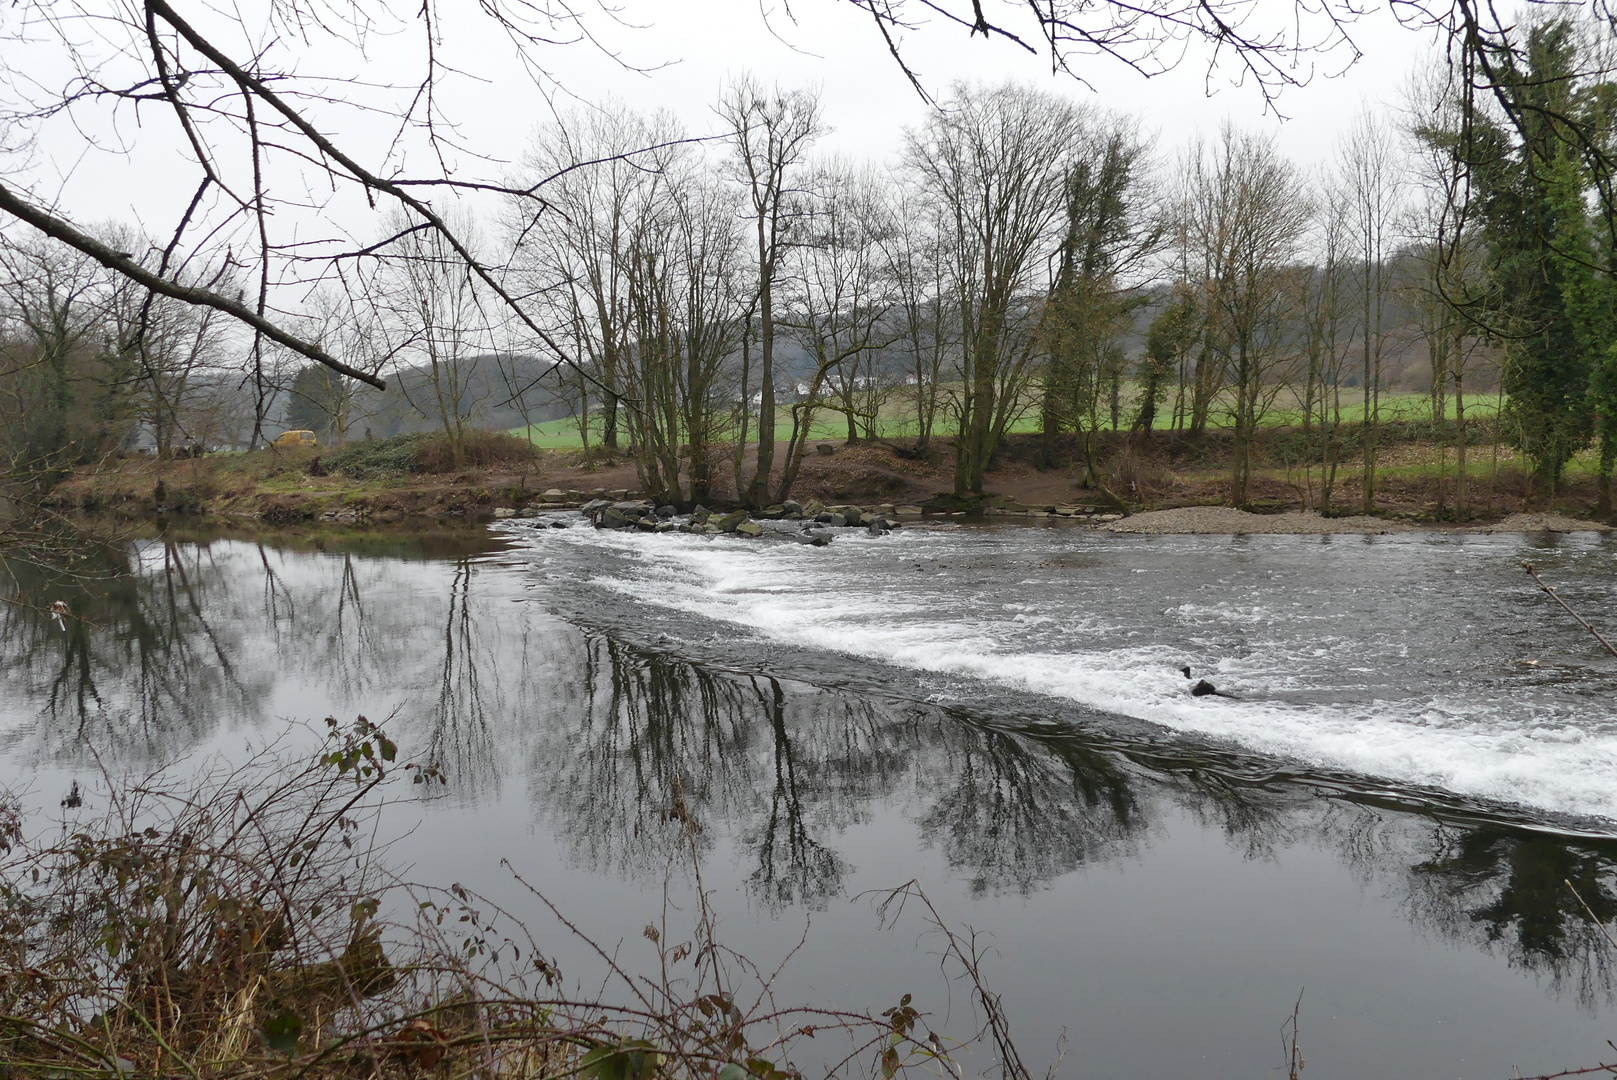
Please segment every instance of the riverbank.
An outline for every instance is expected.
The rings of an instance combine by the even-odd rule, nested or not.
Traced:
[[[803,461],[792,495],[804,503],[920,506],[930,512],[1015,520],[1126,514],[1125,520],[1101,523],[1117,532],[1256,533],[1379,533],[1420,529],[1511,531],[1602,529],[1595,483],[1587,471],[1574,467],[1554,497],[1538,496],[1509,448],[1477,449],[1467,479],[1463,514],[1457,511],[1456,476],[1448,447],[1411,437],[1382,448],[1375,515],[1321,516],[1318,469],[1297,464],[1282,431],[1269,438],[1258,457],[1245,508],[1228,507],[1228,448],[1217,433],[1195,440],[1169,433],[1114,437],[1104,448],[1103,465],[1093,477],[1068,447],[1058,449],[1056,466],[1043,466],[1044,447],[1033,437],[1012,436],[986,476],[982,498],[953,498],[951,458],[945,442],[924,452],[896,443],[822,443]],[[81,468],[53,489],[46,506],[59,512],[139,520],[180,515],[296,526],[317,523],[392,525],[411,521],[480,522],[540,508],[640,495],[636,468],[624,455],[536,449],[508,437],[488,436],[497,449],[457,468],[428,440],[407,456],[388,451],[395,439],[355,445],[340,451],[283,447],[181,460],[123,456]],[[1359,474],[1345,468],[1338,473],[1331,504],[1345,510],[1362,502]],[[735,504],[727,460],[705,503],[720,510]],[[365,468],[344,468],[356,456],[365,457]]]
[[[1196,506],[1144,512],[1119,520],[1103,523],[1099,527],[1115,533],[1196,535],[1201,534],[1275,534],[1308,535],[1347,534],[1373,535],[1412,532],[1497,533],[1570,532],[1593,531],[1609,533],[1614,531],[1611,525],[1554,512],[1515,513],[1493,523],[1433,524],[1361,515],[1326,518],[1313,511],[1289,511],[1273,514],[1257,514],[1226,506]]]

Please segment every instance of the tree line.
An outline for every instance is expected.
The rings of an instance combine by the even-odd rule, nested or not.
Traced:
[[[438,210],[455,238],[405,207],[373,246],[290,316],[306,339],[363,373],[409,372],[393,393],[458,447],[491,404],[532,417],[570,414],[585,445],[628,452],[648,493],[673,502],[706,501],[717,489],[759,508],[789,497],[818,422],[833,418],[854,442],[902,419],[909,453],[951,455],[956,494],[981,493],[986,472],[1012,427],[1034,421],[1048,465],[1069,448],[1099,488],[1102,432],[1229,429],[1231,502],[1248,502],[1256,432],[1281,409],[1306,431],[1320,478],[1317,508],[1334,512],[1339,472],[1355,450],[1362,511],[1376,509],[1378,446],[1394,358],[1424,353],[1431,421],[1455,450],[1455,509],[1466,512],[1467,406],[1479,389],[1501,389],[1501,432],[1527,457],[1540,490],[1554,491],[1572,457],[1592,446],[1605,508],[1617,459],[1617,218],[1614,214],[1612,35],[1599,24],[1561,14],[1532,22],[1521,47],[1465,54],[1490,68],[1487,99],[1450,66],[1412,80],[1396,110],[1362,115],[1328,166],[1305,170],[1265,138],[1229,126],[1173,155],[1158,154],[1140,119],[1020,85],[954,85],[887,163],[857,162],[817,150],[828,129],[815,93],[738,78],[717,102],[718,134],[693,137],[675,117],[607,105],[561,115],[538,129],[499,211],[480,223],[465,211]],[[215,315],[142,290],[86,259],[6,238],[1,383],[29,455],[86,451],[138,426],[164,451],[223,414],[254,443],[289,418],[344,439],[381,410],[377,391],[290,352],[222,330]],[[216,292],[234,271],[227,261],[200,276]]]

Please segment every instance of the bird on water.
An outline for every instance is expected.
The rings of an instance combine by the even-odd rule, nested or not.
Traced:
[[[1190,691],[1192,695],[1197,697],[1208,696],[1216,696],[1234,698],[1235,695],[1219,690],[1211,683],[1203,678],[1195,682]],[[1183,675],[1188,679],[1193,678],[1191,668],[1187,665],[1180,668]]]

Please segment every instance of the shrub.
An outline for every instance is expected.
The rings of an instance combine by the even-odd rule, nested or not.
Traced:
[[[421,446],[432,437],[418,433],[401,435],[383,439],[352,442],[325,457],[324,464],[327,470],[355,479],[364,480],[403,475],[418,471],[417,464]]]
[[[365,480],[413,474],[437,474],[455,471],[453,450],[449,438],[441,433],[414,433],[352,443],[326,456],[324,462],[325,469],[356,479]],[[526,463],[538,457],[538,451],[525,440],[500,432],[476,431],[465,434],[463,442],[464,468],[484,469]]]
[[[851,1076],[963,1075],[953,1057],[979,1042],[993,1051],[1005,1080],[1032,1080],[1011,1044],[998,997],[982,983],[976,937],[948,929],[914,882],[893,892],[879,910],[886,923],[914,904],[948,976],[968,987],[977,1033],[957,1042],[931,1034],[908,994],[882,1013],[775,1003],[772,970],[749,962],[712,937],[714,917],[702,892],[688,928],[663,913],[661,928],[646,926],[653,977],[642,978],[619,951],[593,943],[513,870],[514,880],[601,961],[602,971],[573,992],[519,921],[462,885],[439,889],[405,883],[386,869],[375,819],[397,796],[386,789],[407,777],[423,784],[442,779],[434,769],[397,763],[397,746],[363,716],[350,726],[328,718],[328,737],[317,756],[302,761],[269,755],[189,781],[151,776],[119,785],[105,813],[32,838],[22,807],[0,790],[0,1077],[102,1077],[132,1080],[418,1080],[429,1075],[444,1080],[804,1080],[790,1059],[818,1034]],[[669,866],[686,861],[695,880],[699,829],[677,788],[666,819],[677,823]]]
[[[538,452],[527,440],[501,432],[477,431],[466,433],[463,439],[464,468],[488,469],[503,466],[514,466],[532,461],[538,457]],[[452,447],[448,438],[442,435],[434,435],[421,445],[417,460],[417,472],[442,473],[454,471]]]

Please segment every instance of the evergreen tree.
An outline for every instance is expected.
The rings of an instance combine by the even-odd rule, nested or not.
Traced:
[[[1513,115],[1520,138],[1512,141],[1501,124],[1478,118],[1473,138],[1473,175],[1481,195],[1481,209],[1491,257],[1492,315],[1508,350],[1502,385],[1509,396],[1505,419],[1516,444],[1532,461],[1538,481],[1550,491],[1557,485],[1567,462],[1587,445],[1594,430],[1594,405],[1604,400],[1600,389],[1591,397],[1591,378],[1602,369],[1614,339],[1614,294],[1609,260],[1604,259],[1588,207],[1588,192],[1605,178],[1597,174],[1599,155],[1590,156],[1577,135],[1599,125],[1593,113],[1608,96],[1601,85],[1582,86],[1578,73],[1578,40],[1573,24],[1557,18],[1530,29],[1523,68],[1508,59],[1500,96]]]

